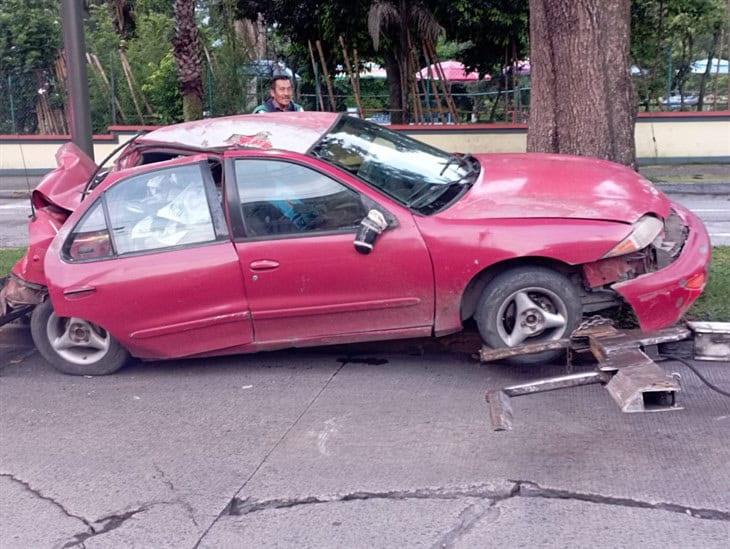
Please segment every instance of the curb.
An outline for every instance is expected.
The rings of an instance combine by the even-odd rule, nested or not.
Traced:
[[[26,190],[0,190],[0,199],[21,199],[30,197],[30,192]]]
[[[720,195],[730,195],[730,183],[654,183],[655,187],[668,194],[697,194]]]

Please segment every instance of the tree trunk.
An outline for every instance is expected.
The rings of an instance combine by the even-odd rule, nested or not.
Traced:
[[[405,120],[404,113],[402,109],[402,100],[403,102],[401,79],[401,72],[400,65],[394,55],[384,52],[384,67],[386,71],[389,94],[389,99],[390,119],[392,124],[403,124]]]
[[[712,65],[712,61],[714,57],[720,36],[720,26],[714,29],[711,45],[708,54],[707,66],[701,77],[698,97],[697,110],[701,112],[703,110],[706,86],[707,79],[711,72]]]
[[[530,117],[527,148],[532,152],[554,152],[597,157],[635,167],[634,123],[636,110],[630,73],[629,41],[630,29],[630,0],[530,0],[530,28],[532,84]]]
[[[175,28],[175,36],[173,40],[173,47],[183,102],[183,112],[185,120],[193,120],[202,118],[203,112],[202,108],[203,86],[202,75],[201,42],[195,19],[195,0],[174,0]]]

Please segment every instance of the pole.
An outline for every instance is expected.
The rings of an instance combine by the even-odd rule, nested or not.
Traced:
[[[207,68],[207,77],[208,99],[208,117],[213,117],[213,87],[212,68],[209,60],[208,59]]]
[[[111,115],[112,125],[117,125],[117,117],[115,89],[115,77],[113,61],[113,58],[110,54],[110,62],[109,66],[110,74],[110,86],[111,104]]]
[[[12,132],[13,134],[17,133],[17,129],[16,125],[14,105],[12,83],[10,74],[7,77],[8,87],[8,91],[10,107],[11,118],[12,124]]]
[[[89,92],[85,58],[85,45],[82,15],[82,0],[62,0],[62,15],[64,43],[69,68],[68,77],[70,129],[73,142],[93,159],[94,155],[91,128]]]
[[[319,105],[319,109],[323,111],[325,110],[324,105],[321,89],[318,70],[318,66],[314,56],[312,45],[310,40],[308,42],[309,51],[314,74],[316,94]]]
[[[671,45],[667,47],[668,66],[667,75],[667,92],[666,96],[667,106],[667,110],[670,110],[670,103],[672,87],[673,79],[672,51]]]

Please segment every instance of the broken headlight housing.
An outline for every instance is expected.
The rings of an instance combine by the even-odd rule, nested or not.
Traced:
[[[661,233],[664,228],[664,224],[662,220],[654,216],[646,215],[634,223],[631,233],[607,253],[602,258],[607,258],[626,255],[644,249],[656,239]]]

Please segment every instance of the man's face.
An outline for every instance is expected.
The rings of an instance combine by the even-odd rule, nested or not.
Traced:
[[[274,100],[280,107],[284,108],[288,107],[292,97],[292,83],[288,80],[282,79],[274,81],[274,89],[270,90],[272,96]]]

